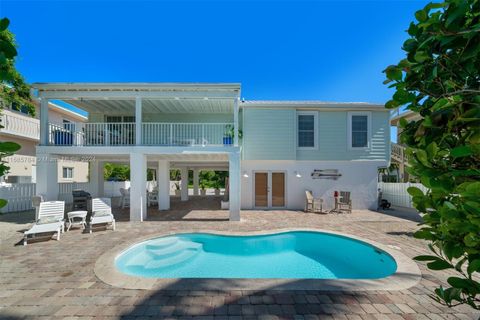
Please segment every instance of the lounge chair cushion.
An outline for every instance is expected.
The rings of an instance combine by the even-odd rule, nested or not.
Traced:
[[[61,222],[62,220],[62,219],[55,217],[42,217],[44,218],[39,218],[36,222],[37,225],[48,224],[54,223],[57,222]]]
[[[99,217],[108,216],[112,215],[110,210],[102,210],[94,212],[93,217]]]

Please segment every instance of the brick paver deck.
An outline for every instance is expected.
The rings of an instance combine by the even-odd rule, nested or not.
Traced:
[[[244,231],[271,230],[281,228],[319,228],[351,234],[385,244],[399,247],[403,253],[410,257],[427,252],[424,243],[410,236],[416,228],[415,222],[369,211],[356,211],[350,215],[321,215],[290,211],[242,211],[242,222],[228,222],[228,211],[211,210],[220,200],[208,198],[184,203],[172,202],[173,210],[166,212],[149,211],[150,220],[142,223],[128,222],[128,210],[117,210],[117,231],[98,231],[91,235],[82,233],[78,228],[64,234],[59,242],[53,240],[33,243],[25,247],[16,244],[22,239],[21,231],[29,226],[25,222],[34,218],[32,213],[0,215],[0,319],[92,319],[154,319],[159,318],[182,319],[398,319],[476,319],[480,316],[467,307],[461,306],[450,309],[435,302],[428,296],[434,287],[446,280],[449,272],[433,273],[420,264],[423,275],[421,282],[415,287],[401,291],[337,292],[321,291],[279,291],[274,288],[260,291],[227,291],[220,288],[214,291],[144,290],[131,290],[112,287],[99,280],[94,273],[94,264],[101,254],[119,244],[144,235],[154,235],[166,230],[181,230],[185,228],[197,230]]]

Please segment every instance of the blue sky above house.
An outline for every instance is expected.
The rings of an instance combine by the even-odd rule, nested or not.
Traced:
[[[295,99],[304,100],[386,102],[393,92],[381,83],[384,79],[382,71],[387,65],[398,62],[404,55],[401,46],[407,35],[405,31],[415,14],[428,1],[246,1],[242,2],[230,1],[119,1],[83,1],[4,1],[0,1],[0,15],[9,18],[19,46],[18,68],[28,82],[242,82],[242,96],[246,99]]]

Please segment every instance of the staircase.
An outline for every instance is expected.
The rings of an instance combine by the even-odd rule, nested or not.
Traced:
[[[203,244],[184,240],[175,237],[168,237],[155,240],[155,241],[146,245],[146,252],[152,259],[145,265],[145,269],[154,269],[175,268],[193,260],[203,248]]]
[[[391,144],[391,159],[396,162],[402,164],[408,165],[408,161],[407,157],[405,153],[405,147],[393,142]]]

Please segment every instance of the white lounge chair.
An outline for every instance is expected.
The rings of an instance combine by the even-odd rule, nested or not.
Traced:
[[[306,197],[305,208],[305,212],[323,213],[323,199],[319,198],[314,198],[312,191],[307,190],[305,191]]]
[[[35,234],[46,233],[57,233],[56,239],[60,241],[60,233],[64,233],[64,217],[65,201],[49,201],[47,202],[41,202],[39,206],[38,218],[33,226],[29,230],[24,232],[24,237],[23,244],[27,246],[27,240],[29,235],[35,236]]]
[[[115,220],[111,210],[111,198],[93,198],[92,201],[92,213],[89,224],[89,232],[92,233],[92,229],[93,225],[100,224],[110,224],[115,231]]]

